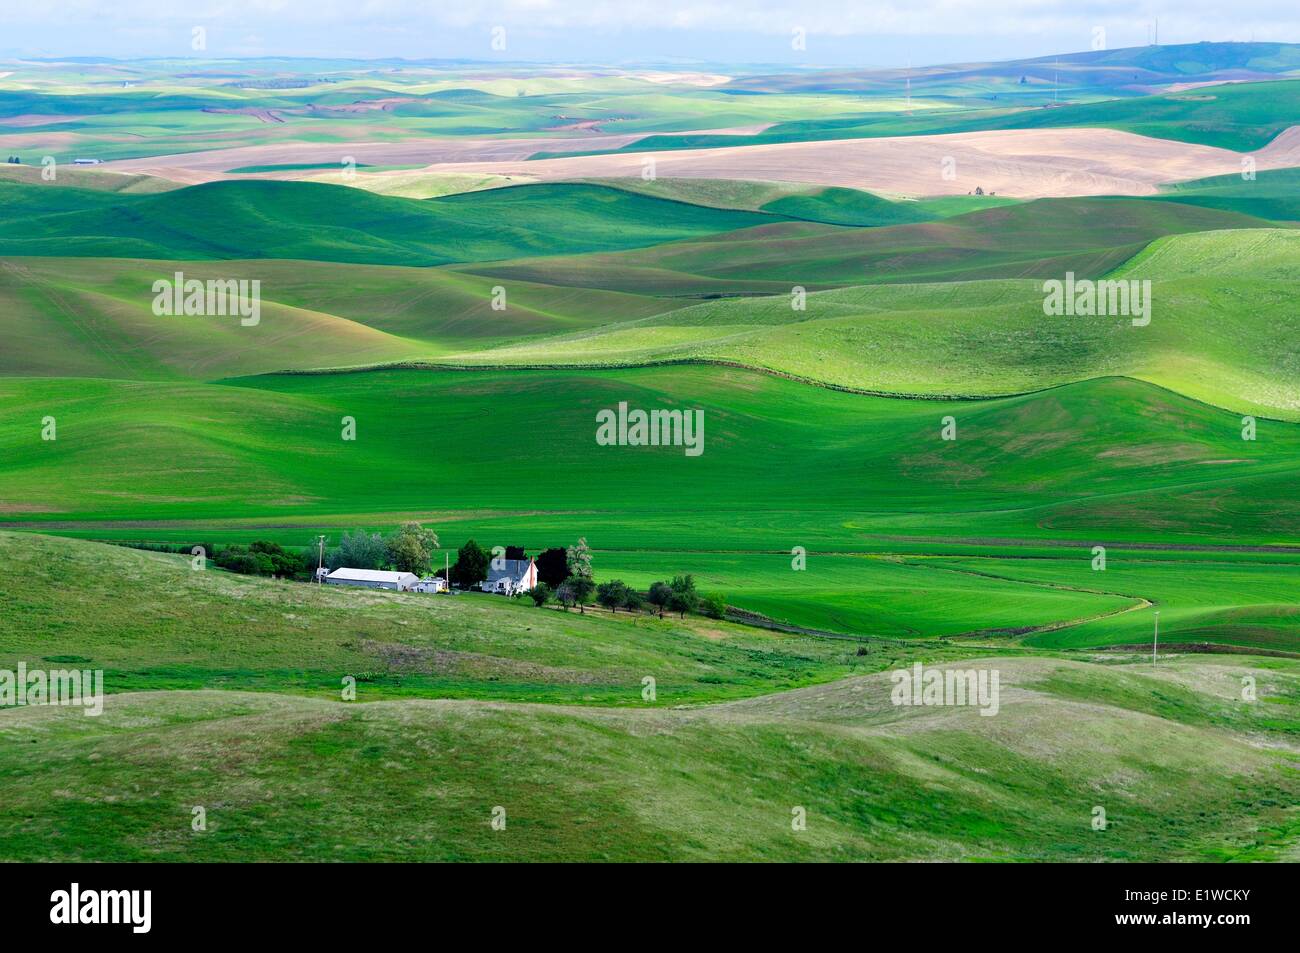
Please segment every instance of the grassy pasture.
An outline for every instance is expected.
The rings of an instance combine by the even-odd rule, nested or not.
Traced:
[[[1299,788],[1284,748],[1296,730],[1297,675],[1294,662],[1185,658],[1160,668],[1000,658],[965,664],[998,668],[1003,688],[999,716],[985,719],[973,708],[895,708],[883,674],[694,711],[581,709],[467,701],[394,701],[355,705],[269,694],[153,692],[112,697],[98,719],[68,709],[38,708],[0,711],[0,855],[18,860],[907,860],[1204,861],[1284,859],[1295,849]],[[1261,700],[1241,702],[1240,678],[1256,678]],[[191,831],[193,806],[206,807],[207,831]],[[806,831],[790,829],[795,806],[806,811]],[[506,810],[506,830],[491,829],[494,806]],[[1106,810],[1106,831],[1091,829],[1096,806]]]
[[[889,554],[874,556],[813,553],[805,569],[795,572],[791,553],[718,553],[621,551],[600,554],[601,573],[644,588],[665,576],[664,566],[694,574],[701,583],[727,595],[730,602],[783,623],[843,634],[863,633],[886,638],[948,638],[958,636],[996,638],[1025,629],[1116,612],[1141,604],[1137,599],[1086,588],[1057,588],[1053,581],[1022,583],[950,570],[945,566]]]

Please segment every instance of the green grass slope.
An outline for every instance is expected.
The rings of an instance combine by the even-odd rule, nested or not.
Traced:
[[[654,299],[606,291],[511,282],[505,311],[492,309],[494,279],[439,269],[270,260],[202,262],[17,257],[0,260],[0,308],[5,314],[6,346],[0,353],[0,374],[103,377],[125,379],[207,379],[291,369],[346,366],[420,359],[596,327],[609,321],[656,314],[670,306]],[[261,316],[257,326],[244,326],[238,316],[159,316],[152,313],[155,280],[171,282],[176,271],[197,280],[260,280]]]
[[[113,861],[581,860],[1176,861],[1278,860],[1296,848],[1300,783],[1288,766],[1298,692],[1295,666],[1254,660],[1219,666],[1188,659],[1160,668],[999,659],[967,664],[999,670],[1002,697],[998,715],[983,718],[973,708],[896,708],[883,674],[736,704],[689,711],[550,708],[497,703],[405,701],[362,704],[229,692],[147,693],[113,697],[99,719],[56,708],[4,710],[0,724],[0,855],[10,860]],[[1257,679],[1260,701],[1240,701],[1243,676]],[[206,808],[206,832],[190,828],[195,805]],[[1097,806],[1105,810],[1106,830],[1092,829]],[[791,829],[796,808],[807,818],[804,830]],[[504,830],[490,823],[504,809]]]
[[[861,190],[835,187],[825,188],[796,183],[664,177],[649,181],[632,178],[581,180],[587,182],[649,195],[713,207],[767,212],[799,220],[864,227],[927,221],[1000,205],[1017,204],[1019,200],[993,196],[956,196],[934,199],[895,201]]]
[[[1259,171],[1253,179],[1244,178],[1239,174],[1213,177],[1167,186],[1159,199],[1238,212],[1277,221],[1294,222],[1300,221],[1300,168]]]
[[[10,378],[0,388],[0,497],[9,526],[103,538],[146,538],[187,544],[268,538],[301,547],[319,530],[336,539],[340,529],[419,519],[438,527],[450,548],[473,536],[484,545],[523,545],[533,551],[585,536],[601,551],[597,575],[642,584],[680,572],[695,572],[702,590],[723,593],[730,604],[794,624],[852,634],[899,638],[1015,637],[1135,609],[1163,594],[1112,573],[1077,582],[969,574],[924,561],[962,539],[1003,558],[1035,542],[1067,547],[1086,566],[1094,543],[1229,546],[1290,544],[1300,541],[1300,509],[1289,489],[1300,455],[1300,429],[1262,420],[1256,442],[1241,441],[1239,417],[1132,380],[1105,379],[1015,398],[950,402],[883,399],[842,393],[733,369],[682,367],[608,371],[397,371],[248,378],[240,386]],[[596,411],[624,401],[637,408],[696,407],[705,414],[705,451],[688,458],[681,447],[604,447],[594,441]],[[1280,604],[1280,581],[1297,572],[1293,562],[1260,572],[1258,583],[1223,594],[1223,609]],[[1256,638],[1224,615],[1221,640],[1252,645]],[[792,571],[791,551],[800,545],[810,552],[807,572]],[[57,420],[57,441],[40,439],[45,416]],[[343,417],[356,420],[357,440],[340,440]],[[957,422],[957,441],[939,439],[947,415]],[[1278,632],[1260,628],[1258,644],[1278,647]],[[1112,641],[1129,641],[1129,631],[1115,628]]]
[[[0,183],[23,183],[44,186],[57,186],[113,192],[142,193],[153,193],[173,190],[183,187],[178,183],[156,176],[97,171],[92,168],[77,167],[68,165],[57,166],[52,180],[43,177],[44,167],[40,165],[16,164],[0,164]],[[7,202],[13,194],[7,191],[4,194]]]
[[[375,264],[428,265],[637,247],[772,222],[772,216],[674,202],[601,187],[564,184],[501,189],[416,200],[377,195],[361,189],[304,182],[240,181],[211,183],[156,195],[131,195],[0,182],[0,255],[216,259],[287,258]]]
[[[196,571],[185,557],[30,534],[0,533],[0,605],[8,618],[24,620],[0,647],[0,668],[12,670],[23,660],[31,667],[75,658],[77,666],[104,669],[107,692],[212,688],[291,692],[338,699],[343,676],[356,677],[361,700],[408,697],[469,697],[615,706],[641,705],[642,677],[654,675],[661,704],[669,705],[741,697],[879,669],[889,660],[879,645],[858,656],[858,643],[780,634],[713,620],[615,616],[605,611],[567,612],[484,594],[445,596],[378,592],[238,576],[213,567]]]
[[[1151,324],[1135,328],[1127,316],[1045,316],[1043,281],[1006,280],[856,287],[810,294],[803,310],[793,310],[789,295],[712,301],[608,327],[457,356],[456,361],[490,364],[614,364],[699,359],[730,361],[839,385],[886,393],[985,396],[1028,391],[1100,376],[1132,375],[1227,409],[1293,420],[1300,417],[1300,232],[1272,229],[1249,229],[1188,234],[1159,239],[1114,271],[1114,279],[1151,280]],[[1065,269],[1042,277],[1064,278]]]
[[[1093,570],[1091,560],[1069,555],[1028,559],[982,558],[937,559],[928,564],[1005,580],[1093,588],[1103,584],[1108,589],[1140,594],[1154,605],[1145,610],[1105,615],[1074,626],[1033,633],[1026,637],[1026,644],[1055,648],[1084,648],[1107,645],[1143,646],[1149,651],[1154,631],[1154,611],[1159,611],[1160,642],[1176,651],[1183,646],[1207,644],[1251,647],[1294,654],[1300,652],[1300,605],[1294,581],[1300,569],[1300,554],[1261,553],[1247,559],[1243,554],[1216,553],[1191,561],[1185,556],[1137,551],[1109,551],[1105,572]]]
[[[938,216],[928,213],[919,203],[894,202],[863,191],[845,188],[825,188],[808,194],[784,196],[770,201],[761,206],[761,210],[798,219],[823,222],[836,225],[875,226],[905,224],[932,220]]]
[[[1274,226],[1272,222],[1235,212],[1174,203],[1121,198],[1049,199],[975,211],[939,221],[853,230],[821,224],[786,223],[626,252],[464,267],[476,274],[648,294],[705,296],[762,293],[788,294],[794,285],[815,289],[864,284],[1063,276],[1066,271],[1093,278],[1111,270],[1157,237],[1196,231]]]
[[[316,513],[494,510],[562,514],[568,526],[646,522],[641,545],[664,525],[690,524],[678,515],[753,510],[732,532],[718,533],[721,516],[688,530],[675,548],[706,548],[762,525],[764,508],[779,508],[786,520],[749,542],[782,552],[833,513],[816,538],[854,539],[841,521],[856,513],[895,527],[907,512],[924,513],[940,527],[948,516],[983,514],[988,529],[1038,526],[1058,506],[1118,505],[1117,497],[1175,491],[1189,500],[1165,497],[1161,534],[1259,541],[1294,539],[1298,512],[1289,499],[1252,497],[1294,467],[1300,432],[1295,425],[1261,420],[1259,440],[1242,441],[1239,417],[1136,381],[1106,378],[1019,397],[980,401],[909,401],[845,394],[741,370],[684,367],[597,371],[395,371],[248,378],[240,386],[5,378],[0,393],[0,442],[8,464],[0,479],[0,498],[40,518],[213,519]],[[595,442],[595,414],[622,401],[641,407],[696,407],[706,415],[705,452],[690,458],[681,447],[603,447]],[[1232,501],[1236,533],[1220,537],[1221,521],[1190,498],[1196,489],[1241,489]],[[48,414],[58,421],[57,441],[40,440],[40,420]],[[958,420],[959,440],[940,440],[941,418]],[[357,419],[357,440],[339,439],[343,416]],[[508,448],[509,480],[491,477],[501,466],[503,441]],[[674,487],[673,504],[661,510],[655,503],[663,487]],[[1108,526],[1141,539],[1144,526],[1120,523]],[[148,462],[169,459],[166,470]]]
[[[1202,278],[1213,280],[1234,279],[1252,279],[1267,287],[1269,282],[1300,282],[1300,231],[1254,229],[1235,231],[1217,231],[1172,237],[1155,241],[1115,271],[1112,276],[1122,278],[1150,276],[1162,281],[1190,282]]]

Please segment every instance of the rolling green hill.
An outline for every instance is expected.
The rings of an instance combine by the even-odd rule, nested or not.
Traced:
[[[268,260],[201,262],[16,257],[0,260],[0,308],[5,314],[7,345],[0,353],[0,374],[78,376],[129,379],[208,379],[281,370],[414,360],[599,326],[613,319],[654,315],[672,305],[654,299],[604,291],[510,282],[506,310],[492,310],[494,279],[437,269]],[[156,316],[152,310],[155,280],[172,281],[176,272],[201,280],[236,277],[261,281],[261,320],[256,326],[243,326],[236,316]]]
[[[1155,241],[1115,271],[1113,277],[1126,278],[1149,276],[1161,281],[1189,283],[1202,279],[1220,281],[1224,279],[1249,280],[1260,284],[1262,289],[1275,290],[1275,285],[1300,281],[1300,231],[1254,229],[1182,235]],[[1276,328],[1269,327],[1270,334],[1276,334]],[[1263,323],[1272,325],[1270,318]],[[1267,295],[1260,294],[1261,302]]]
[[[1015,398],[974,402],[894,400],[841,393],[738,370],[685,367],[615,371],[397,371],[248,378],[240,386],[6,378],[0,388],[0,499],[21,503],[2,514],[12,526],[89,535],[193,542],[269,538],[300,546],[315,532],[419,518],[438,526],[448,546],[472,536],[487,545],[549,546],[586,536],[604,553],[598,571],[643,583],[678,572],[696,572],[703,589],[723,591],[732,604],[796,624],[855,634],[907,637],[1014,631],[1091,618],[1177,595],[1177,571],[1168,576],[1172,589],[1131,584],[1117,571],[1081,586],[981,579],[906,559],[863,560],[854,553],[943,553],[958,539],[989,541],[979,552],[1003,556],[1034,540],[1066,544],[1085,566],[1092,544],[1294,544],[1300,535],[1300,510],[1288,489],[1300,456],[1300,429],[1262,420],[1256,442],[1242,441],[1238,417],[1131,380],[1099,380]],[[596,411],[621,402],[637,407],[699,407],[705,419],[705,452],[689,458],[681,447],[604,447],[594,441]],[[1276,580],[1296,571],[1294,564],[1263,571],[1258,583],[1233,589],[1230,606],[1277,603]],[[816,572],[790,572],[790,553],[795,545],[823,555]],[[1276,646],[1275,632],[1225,629],[1223,639]],[[39,439],[44,416],[57,420],[57,441]],[[340,440],[344,416],[356,419],[357,441]],[[944,417],[954,417],[958,440],[939,438]],[[707,556],[716,551],[750,554],[740,564]],[[1113,642],[1130,639],[1123,626],[1112,629]]]
[[[1300,169],[1278,169],[1257,172],[1255,179],[1246,179],[1239,174],[1214,177],[1167,186],[1159,199],[1237,212],[1277,221],[1300,222]]]
[[[1022,200],[996,196],[957,196],[895,201],[862,190],[843,188],[826,188],[795,183],[662,176],[650,181],[634,178],[598,178],[580,181],[711,207],[772,212],[807,221],[864,226],[886,225],[932,220],[1003,205],[1016,204]]]
[[[618,325],[459,356],[456,361],[489,364],[611,364],[703,359],[737,362],[841,386],[894,394],[987,396],[1028,391],[1108,375],[1136,376],[1227,409],[1300,420],[1300,233],[1274,229],[1249,229],[1188,234],[1159,239],[1114,271],[1114,278],[1151,281],[1151,324],[1136,328],[1129,317],[1045,316],[1043,281],[1005,280],[844,288],[810,295],[803,310],[794,310],[789,294],[707,302]],[[1064,278],[1063,270],[1043,277]]]
[[[989,129],[1103,127],[1242,150],[1258,148],[1300,117],[1300,44],[1164,46],[912,70],[739,71],[730,79],[496,64],[306,60],[0,62],[0,130],[27,164],[0,169],[0,667],[102,669],[109,697],[99,719],[65,708],[0,706],[0,860],[79,861],[595,860],[1200,861],[1300,859],[1300,708],[1300,209],[1295,168],[1181,183],[1148,198],[896,200],[848,188],[670,178],[522,185],[494,175],[361,172],[349,185],[252,179],[196,186],[61,165],[56,184],[39,179],[39,155],[117,157],[267,145],[228,167],[329,173],[331,156],[293,147],[471,136],[465,155],[520,154],[520,136],[579,146],[590,136],[651,133],[634,150]],[[479,593],[439,596],[358,590],[228,573],[185,556],[108,543],[214,546],[268,539],[296,549],[409,520],[434,528],[449,558],[466,541],[538,551],[587,539],[597,583],[618,579],[639,590],[682,573],[727,607],[724,619],[559,608]],[[998,672],[1000,711],[892,705],[889,673],[917,662]],[[261,320],[153,314],[154,281],[185,277],[260,281]],[[1150,280],[1152,320],[1044,314],[1045,279]],[[684,446],[612,446],[597,436],[597,415],[622,407],[700,415],[699,455]],[[206,807],[208,830],[190,828],[194,806]]]
[[[982,718],[975,707],[902,708],[889,704],[890,682],[884,673],[729,704],[680,710],[658,703],[623,710],[472,701],[367,701],[364,681],[356,703],[238,691],[154,692],[110,696],[101,717],[50,707],[0,710],[0,853],[12,860],[106,861],[686,860],[1042,860],[1069,861],[1277,860],[1295,849],[1299,785],[1287,762],[1299,682],[1294,661],[1178,658],[1157,667],[998,656],[956,663],[962,667],[997,671],[1001,691],[997,718]],[[1241,680],[1257,680],[1259,702],[1240,701]],[[194,833],[190,823],[195,804],[206,810],[206,831]],[[1098,805],[1107,816],[1105,831],[1092,829]],[[804,830],[792,830],[792,814],[806,817]],[[489,826],[504,810],[505,830]]]
[[[1274,223],[1236,212],[1128,198],[1051,199],[974,211],[940,221],[852,230],[814,223],[785,223],[632,251],[466,266],[462,270],[496,277],[651,294],[708,296],[771,293],[788,295],[795,284],[813,290],[850,285],[1024,277],[1058,277],[1071,270],[1081,277],[1099,277],[1155,239],[1172,234],[1217,229],[1271,227]]]
[[[614,860],[1274,860],[1289,856],[1300,830],[1292,805],[1300,795],[1286,745],[1299,729],[1300,663],[1283,659],[1165,655],[1157,666],[1121,655],[1066,658],[1017,649],[846,642],[759,632],[732,625],[526,608],[492,596],[436,597],[337,589],[191,570],[186,558],[22,534],[0,533],[0,603],[27,621],[0,653],[0,664],[103,669],[107,697],[100,718],[57,707],[4,708],[0,718],[0,855],[12,860],[577,860],[596,856]],[[976,707],[902,707],[891,704],[889,672],[915,660],[998,674],[997,718]],[[338,700],[344,674],[357,678],[357,702]],[[206,809],[207,830],[196,835],[189,824],[195,804]],[[488,828],[496,806],[507,813],[504,832]],[[1098,804],[1107,812],[1106,831],[1091,826]],[[1241,699],[1246,676],[1256,684],[1257,701]],[[794,833],[789,822],[798,807],[807,827]],[[653,699],[641,694],[646,675],[657,682]]]
[[[794,222],[628,253],[474,266],[453,270],[245,260],[226,263],[93,261],[16,257],[0,263],[0,301],[6,304],[14,342],[0,358],[0,370],[23,375],[204,380],[282,370],[424,361],[490,365],[621,365],[695,359],[728,361],[873,393],[995,397],[1103,376],[1134,376],[1232,410],[1296,420],[1300,407],[1294,348],[1300,248],[1293,232],[1263,228],[1197,232],[1225,222],[1258,222],[1236,213],[1137,199],[1046,200],[967,214],[944,221],[864,230]],[[1151,326],[1135,329],[1127,318],[1045,316],[1041,279],[876,285],[891,275],[917,281],[934,269],[950,279],[966,271],[1023,273],[1049,278],[1100,276],[1119,266],[1113,277],[1153,281]],[[264,315],[258,327],[242,327],[237,318],[155,317],[151,284],[177,271],[192,277],[254,277],[262,282]],[[693,303],[661,296],[702,280],[713,286],[759,285],[773,295]],[[879,271],[858,286],[812,294],[802,310],[791,307],[790,290],[815,278],[828,284]],[[498,282],[508,295],[504,311],[491,308]],[[954,347],[972,360],[953,361]]]
[[[781,552],[789,533],[802,534],[826,512],[875,514],[882,532],[907,522],[902,513],[931,513],[938,535],[946,513],[1033,535],[1054,508],[1159,491],[1282,479],[1293,464],[1300,433],[1293,424],[1262,422],[1259,441],[1242,441],[1240,417],[1131,380],[1097,380],[1019,397],[979,401],[911,401],[845,394],[741,370],[682,367],[597,371],[390,371],[246,378],[240,386],[4,378],[0,431],[8,467],[0,477],[1,498],[29,504],[27,519],[235,519],[273,514],[482,510],[484,497],[477,475],[491,471],[500,447],[481,435],[488,419],[507,419],[512,479],[489,495],[496,511],[549,511],[576,528],[603,512],[616,524],[632,510],[653,526],[675,521],[672,513],[737,509],[735,486],[746,485],[749,500],[770,499],[797,522],[763,534],[764,546]],[[595,413],[622,400],[644,407],[697,407],[705,412],[707,450],[693,459],[681,447],[608,449],[595,443]],[[1297,515],[1287,499],[1252,499],[1245,492],[1236,497],[1239,540],[1265,541],[1293,537]],[[1215,522],[1189,502],[1185,508],[1166,499],[1165,537],[1217,537]],[[677,486],[674,508],[657,515],[649,503],[663,486]],[[949,414],[966,425],[963,439],[941,441],[940,420]],[[836,520],[818,531],[818,539],[852,540],[858,534]],[[687,532],[698,542],[730,538],[711,521]],[[39,420],[46,413],[60,421],[57,442],[39,440]],[[1144,527],[1117,522],[1096,527],[1141,540]],[[359,422],[356,442],[341,441],[339,420],[347,414]],[[174,464],[141,482],[139,468],[164,456]],[[820,463],[814,478],[800,475],[814,450]],[[989,511],[1015,493],[1015,510]]]
[[[593,186],[559,184],[461,194],[423,201],[377,195],[360,189],[304,182],[237,181],[212,183],[154,195],[136,195],[68,189],[48,190],[35,185],[0,182],[0,255],[21,255],[203,259],[287,258],[374,264],[427,265],[636,247],[772,222],[772,216],[692,205]]]

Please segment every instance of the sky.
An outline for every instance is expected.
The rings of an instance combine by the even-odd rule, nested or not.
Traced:
[[[1246,4],[1211,0],[741,0],[267,0],[0,0],[0,57],[247,57],[264,56],[447,59],[618,64],[676,63],[895,66],[995,60],[1089,50],[1101,35],[1107,48],[1146,45],[1158,17],[1160,43],[1242,40],[1300,41],[1300,1],[1256,0]],[[194,50],[195,28],[204,30],[205,49]]]

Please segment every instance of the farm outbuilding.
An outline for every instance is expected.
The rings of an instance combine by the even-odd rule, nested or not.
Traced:
[[[330,573],[325,578],[326,583],[334,585],[346,585],[366,588],[402,591],[408,591],[420,581],[414,573],[363,569],[341,568]]]

